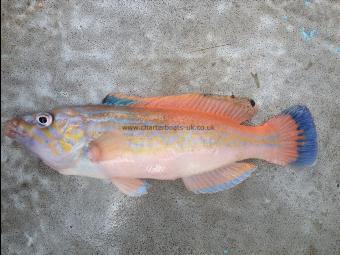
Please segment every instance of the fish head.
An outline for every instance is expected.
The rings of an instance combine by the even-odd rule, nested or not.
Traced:
[[[60,170],[71,167],[78,159],[85,143],[86,136],[83,127],[83,117],[78,112],[71,108],[64,108],[62,109],[58,109],[47,112],[42,112],[14,118],[8,121],[5,125],[4,131],[5,135],[13,139],[18,143],[37,156],[48,165],[56,170]]]

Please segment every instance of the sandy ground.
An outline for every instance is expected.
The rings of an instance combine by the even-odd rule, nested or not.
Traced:
[[[317,164],[311,168],[299,170],[258,161],[258,169],[253,176],[232,190],[210,195],[196,195],[186,191],[181,181],[171,182],[152,181],[153,186],[149,194],[141,198],[129,198],[118,192],[110,183],[90,178],[63,176],[50,169],[6,138],[1,137],[1,254],[256,254],[340,254],[340,147],[340,51],[340,3],[336,1],[317,0],[303,1],[199,1],[76,1],[2,1],[1,20],[1,124],[17,114],[29,113],[64,105],[99,103],[108,92],[118,92],[143,96],[153,96],[195,92],[245,96],[253,98],[261,109],[253,123],[260,123],[269,117],[294,104],[306,104],[313,113],[319,136],[319,154]]]

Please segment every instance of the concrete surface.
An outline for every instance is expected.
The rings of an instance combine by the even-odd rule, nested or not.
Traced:
[[[1,1],[1,82],[1,124],[14,115],[42,110],[63,105],[97,103],[111,91],[144,96],[165,95],[196,91],[219,94],[232,94],[252,97],[261,109],[253,122],[258,123],[294,104],[306,104],[314,115],[319,135],[319,158],[315,167],[297,170],[289,167],[280,167],[258,161],[258,170],[251,178],[232,190],[211,195],[195,195],[186,191],[181,181],[171,182],[154,182],[150,195],[137,199],[124,196],[109,183],[89,178],[62,176],[53,171],[3,136],[1,142],[1,200],[2,254],[275,254],[340,254],[340,173],[340,99],[340,29],[340,1],[313,0],[307,1],[174,1],[70,1]],[[251,74],[258,74],[258,86]]]

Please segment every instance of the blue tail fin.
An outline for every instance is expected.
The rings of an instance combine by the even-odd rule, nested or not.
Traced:
[[[298,144],[298,156],[295,161],[289,163],[292,165],[301,167],[304,166],[312,166],[316,162],[318,149],[316,128],[314,123],[313,118],[309,110],[306,106],[297,105],[289,108],[282,112],[282,114],[289,114],[293,118],[297,125],[297,129],[302,133],[301,139],[297,140]]]
[[[291,165],[300,167],[307,166],[312,166],[316,161],[318,149],[317,140],[317,134],[313,119],[310,112],[306,106],[297,105],[289,108],[281,113],[281,114],[268,120],[266,124],[276,131],[278,135],[277,139],[278,145],[275,149],[271,148],[263,157],[267,161],[281,165]]]

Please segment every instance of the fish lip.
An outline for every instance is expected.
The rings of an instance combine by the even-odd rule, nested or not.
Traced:
[[[6,122],[4,128],[4,135],[8,137],[13,139],[21,137],[25,137],[26,135],[26,133],[25,132],[18,129],[19,123],[20,125],[20,120],[18,119],[13,119]]]

